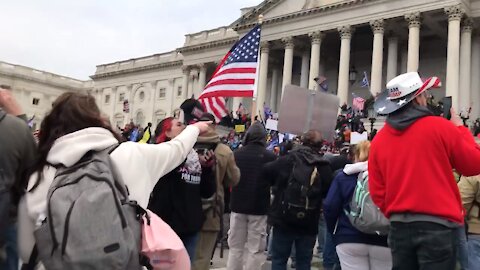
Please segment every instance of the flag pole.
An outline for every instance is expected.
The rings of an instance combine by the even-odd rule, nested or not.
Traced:
[[[253,124],[253,122],[255,118],[257,106],[257,101],[256,103],[258,92],[258,85],[260,72],[260,68],[262,59],[260,58],[261,54],[261,44],[259,47],[257,59],[259,59],[258,61],[258,65],[256,73],[256,77],[254,87],[254,93],[252,101],[251,111],[251,121]],[[258,17],[258,24],[261,25],[262,25],[264,16],[261,13]],[[260,36],[259,43],[260,44],[261,42],[261,38]]]

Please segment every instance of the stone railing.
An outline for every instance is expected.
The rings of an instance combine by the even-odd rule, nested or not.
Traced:
[[[201,44],[219,40],[231,38],[238,37],[238,35],[233,29],[226,27],[221,27],[215,29],[203,31],[198,33],[188,34],[185,37],[185,42],[184,46],[186,47]]]
[[[18,79],[22,79],[55,86],[60,87],[78,89],[82,89],[86,87],[91,87],[91,81],[84,81],[75,79],[68,77],[55,74],[48,72],[35,69],[19,65],[16,65],[0,61],[0,75],[9,76]]]
[[[97,66],[96,72],[94,76],[99,74],[116,72],[151,66],[157,66],[157,65],[180,61],[183,59],[182,56],[175,51],[165,53],[152,55],[118,62],[100,65]]]

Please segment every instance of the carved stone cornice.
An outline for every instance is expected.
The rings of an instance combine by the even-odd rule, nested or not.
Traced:
[[[351,26],[349,25],[344,26],[338,27],[338,31],[340,35],[341,39],[351,39],[353,32],[353,30]]]
[[[199,70],[206,70],[207,66],[207,64],[205,63],[201,63],[196,66]]]
[[[28,76],[19,74],[11,73],[0,71],[0,75],[4,75],[4,76],[16,79],[24,80],[41,84],[48,86],[52,86],[57,87],[64,90],[79,91],[83,91],[87,88],[81,87],[76,87],[72,85],[67,85],[63,83],[57,83],[53,81],[49,81],[47,82],[43,80]]]
[[[378,19],[380,20],[376,20],[372,21],[369,23],[371,27],[374,34],[381,33],[379,34],[383,34],[384,32],[384,20],[382,19]]]
[[[444,10],[445,12],[448,16],[448,20],[451,21],[456,21],[461,20],[465,13],[465,10],[463,6],[459,4],[460,5],[449,6],[451,7],[446,7]]]
[[[182,60],[178,60],[180,61],[175,61],[158,64],[133,68],[121,70],[96,74],[89,77],[92,79],[98,79],[110,77],[115,76],[123,75],[127,74],[132,73],[142,72],[150,70],[162,69],[180,66],[184,63],[183,62]]]
[[[321,44],[322,40],[324,37],[324,35],[322,31],[315,31],[317,32],[312,32],[307,35],[310,37],[312,44]]]
[[[295,46],[295,40],[294,38],[290,36],[291,37],[286,37],[282,38],[282,41],[284,45],[285,49],[293,49]]]
[[[473,20],[470,18],[467,17],[462,20],[462,24],[461,31],[464,32],[468,32],[472,33],[473,29]]]
[[[213,41],[205,43],[194,45],[182,47],[177,49],[177,52],[182,53],[192,52],[219,47],[227,46],[228,45],[232,45],[236,42],[238,41],[238,37],[233,37],[235,38],[230,38],[222,40]]]
[[[421,25],[421,14],[418,12],[413,12],[415,13],[410,13],[405,15],[405,19],[409,24],[409,28],[414,27],[418,27],[418,29]]]
[[[348,8],[353,6],[365,4],[365,3],[378,1],[380,0],[346,0],[340,2],[329,4],[314,8],[310,9],[301,10],[297,12],[292,13],[276,17],[271,18],[263,21],[263,25],[268,25],[286,21],[297,18],[301,17],[317,15],[322,13],[334,11],[344,8]],[[238,21],[234,23],[233,29],[236,31],[244,30],[253,28],[257,23],[257,17],[283,0],[267,0],[259,7],[254,9],[241,17]]]

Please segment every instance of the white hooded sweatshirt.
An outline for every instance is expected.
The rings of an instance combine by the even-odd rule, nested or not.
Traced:
[[[131,200],[135,200],[143,208],[147,207],[150,194],[159,179],[182,163],[194,145],[199,134],[199,129],[193,126],[189,126],[174,139],[168,142],[160,144],[142,144],[131,142],[123,143],[111,153],[111,159],[129,190]],[[22,200],[19,207],[19,229],[18,233],[19,251],[22,261],[27,262],[35,242],[33,233],[36,228],[46,216],[47,198],[47,193],[55,175],[56,169],[50,166],[46,166],[43,171],[43,176],[39,185],[34,191],[28,192]],[[62,164],[67,167],[74,165],[90,150],[100,151],[118,143],[115,137],[106,129],[94,127],[84,129],[61,137],[55,141],[47,157],[47,161],[52,164]],[[28,189],[29,191],[37,180],[36,172],[29,178]]]

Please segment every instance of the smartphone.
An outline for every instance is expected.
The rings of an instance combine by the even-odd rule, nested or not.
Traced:
[[[443,104],[443,117],[449,120],[451,119],[451,113],[450,111],[452,107],[452,97],[450,96],[446,97],[445,96],[442,100]]]

